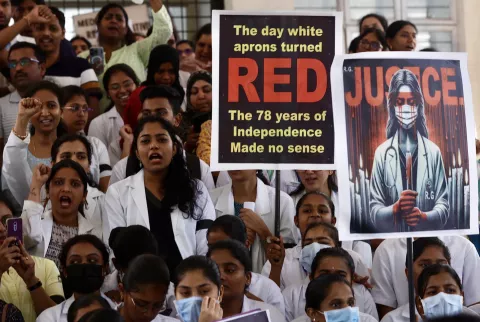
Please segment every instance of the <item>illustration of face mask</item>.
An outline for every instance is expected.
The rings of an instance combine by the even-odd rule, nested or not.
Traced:
[[[412,128],[416,121],[418,114],[418,107],[414,96],[411,90],[408,86],[401,86],[400,90],[397,97],[395,107],[395,114],[397,119],[400,124],[404,129],[408,129]]]
[[[314,243],[310,244],[306,246],[302,249],[301,254],[300,262],[305,271],[310,274],[311,272],[311,267],[313,260],[318,252],[322,249],[326,248],[330,248],[331,246],[314,242]]]
[[[461,313],[463,308],[463,297],[459,295],[452,294],[448,294],[441,292],[436,295],[431,297],[426,298],[421,300],[425,316],[429,319],[433,319],[438,317],[451,316],[457,315]]]
[[[324,312],[319,312],[325,316],[325,318],[326,322],[358,322],[359,320],[359,311],[358,307],[349,307],[351,306],[341,309],[328,311]]]

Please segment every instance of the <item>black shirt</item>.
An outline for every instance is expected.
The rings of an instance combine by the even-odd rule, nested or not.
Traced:
[[[163,258],[168,266],[171,278],[172,280],[176,268],[183,258],[180,253],[177,245],[175,241],[172,225],[170,209],[165,209],[162,205],[162,201],[155,197],[149,190],[145,188],[148,211],[149,216],[150,230],[157,240],[159,248],[159,256]]]

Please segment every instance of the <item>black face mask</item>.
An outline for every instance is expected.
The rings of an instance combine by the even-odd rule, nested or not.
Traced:
[[[99,290],[103,283],[104,279],[103,272],[103,268],[101,265],[93,264],[73,264],[66,267],[66,271],[67,277],[66,276],[67,283],[72,292],[83,294],[90,294],[95,292]]]

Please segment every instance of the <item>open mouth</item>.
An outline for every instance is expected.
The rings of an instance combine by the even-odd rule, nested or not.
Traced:
[[[162,160],[162,156],[160,154],[156,153],[152,153],[149,157],[149,160],[153,161],[157,160],[160,161]]]
[[[70,207],[70,206],[72,202],[70,197],[66,196],[61,196],[60,199],[60,205],[62,208],[66,208]]]
[[[45,125],[50,125],[54,122],[53,121],[52,119],[42,119],[41,121],[40,119],[40,124]]]

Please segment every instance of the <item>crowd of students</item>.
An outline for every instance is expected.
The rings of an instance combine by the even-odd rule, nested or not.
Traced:
[[[58,8],[45,6],[42,0],[0,0],[0,63],[5,69],[0,84],[0,131],[2,191],[0,197],[0,309],[3,321],[161,321],[212,322],[256,309],[269,310],[272,321],[371,322],[409,321],[407,283],[405,271],[406,245],[403,239],[340,242],[337,229],[338,189],[335,171],[281,171],[280,236],[275,236],[275,172],[258,169],[212,173],[209,169],[212,97],[212,45],[210,24],[200,28],[194,40],[173,41],[174,28],[163,0],[149,0],[154,22],[149,35],[135,35],[130,29],[128,15],[123,7],[112,2],[101,9],[95,20],[98,30],[98,45],[104,48],[104,64],[92,66],[88,61],[90,42],[81,36],[65,41],[65,17]],[[480,259],[474,246],[466,237],[454,236],[439,238],[419,238],[414,241],[414,278],[417,321],[463,313],[473,318],[480,309]],[[388,24],[384,17],[370,13],[359,22],[360,36],[353,40],[348,51],[416,51],[416,26],[407,20]],[[18,243],[7,234],[8,219],[22,217],[24,239]],[[11,17],[16,23],[7,27]]]

